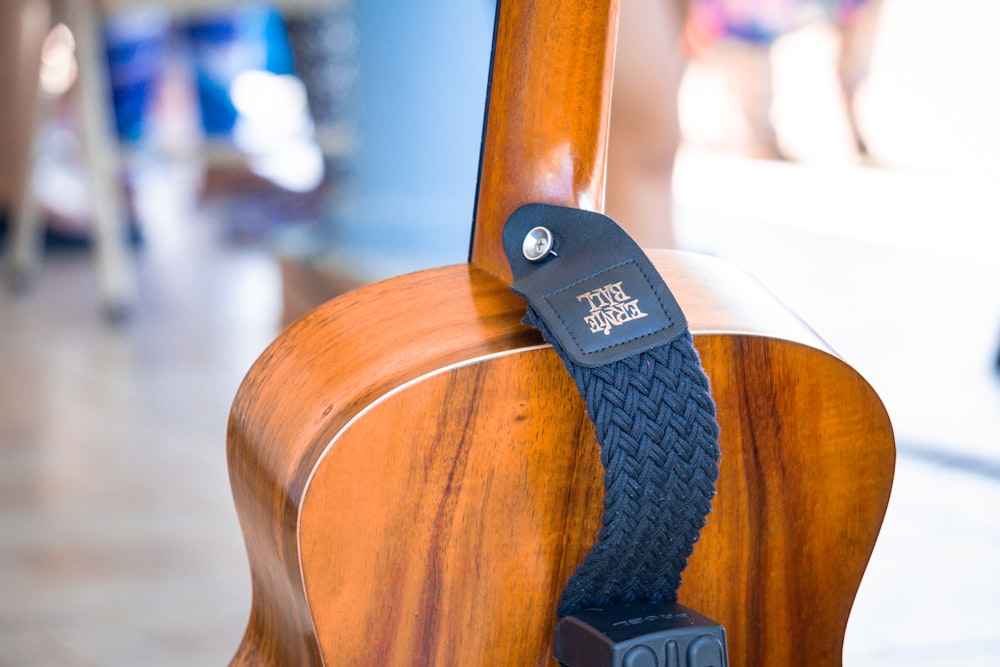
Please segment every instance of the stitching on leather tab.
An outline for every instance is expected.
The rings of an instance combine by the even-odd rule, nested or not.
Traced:
[[[543,295],[555,315],[582,355],[595,354],[655,335],[675,324],[643,266],[634,260],[630,259],[592,273],[566,286]],[[654,297],[660,313],[667,322],[653,329],[625,338],[618,338],[612,343],[595,347],[592,338],[585,341],[591,348],[585,350],[577,333],[578,324],[572,324],[566,320],[562,311],[553,304],[552,298],[565,293],[605,274],[611,274],[628,265],[632,265],[640,274],[649,293]],[[643,319],[650,314],[641,309],[646,306],[638,303],[638,299],[630,300],[630,295],[621,285],[622,281],[613,281],[603,287],[574,296],[581,302],[586,302],[590,309],[590,314],[584,318],[590,329],[590,333],[596,335],[603,329],[608,336],[612,328],[637,319]]]

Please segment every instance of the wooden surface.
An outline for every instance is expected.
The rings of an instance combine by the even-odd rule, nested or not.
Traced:
[[[474,267],[457,265],[403,277],[357,290],[319,308],[285,332],[255,365],[233,408],[229,446],[233,486],[249,548],[254,584],[253,618],[234,664],[548,664],[555,603],[567,577],[592,542],[600,519],[602,486],[597,447],[576,392],[553,353],[519,322],[524,307],[499,280]],[[794,317],[771,302],[769,326],[736,304],[769,302],[769,295],[748,278],[703,258],[663,252],[653,257],[688,315],[719,409],[723,456],[717,501],[685,576],[680,599],[726,625],[733,665],[838,665],[846,621],[885,509],[893,467],[893,441],[885,412],[871,388]],[[434,322],[420,316],[428,307],[449,314]]]
[[[601,210],[608,101],[617,3],[501,3],[471,263],[412,274],[354,290],[312,311],[285,331],[252,368],[232,407],[228,448],[232,486],[250,558],[254,590],[250,624],[233,664],[319,665],[549,665],[557,597],[594,538],[600,522],[603,489],[598,447],[578,393],[552,350],[520,322],[526,306],[508,290],[509,270],[500,245],[501,225],[517,206],[533,201]],[[885,511],[893,467],[893,442],[885,412],[869,386],[751,280],[708,259],[657,252],[652,257],[687,315],[719,406],[723,453],[718,499],[685,576],[680,599],[726,625],[732,665],[839,665],[846,619]]]
[[[501,2],[496,34],[472,246],[472,262],[509,282],[512,276],[500,242],[502,227],[511,213],[522,204],[539,202],[603,212],[604,186],[611,87],[619,0],[603,0],[596,2]]]

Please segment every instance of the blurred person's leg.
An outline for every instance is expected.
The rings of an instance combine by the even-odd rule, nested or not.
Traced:
[[[614,79],[606,188],[606,213],[623,226],[642,247],[670,247],[674,245],[672,221],[672,181],[676,153],[681,141],[678,111],[678,91],[685,64],[681,43],[681,38],[688,7],[688,0],[631,0],[622,3]]]
[[[19,203],[28,182],[33,139],[33,117],[37,107],[37,103],[42,44],[50,27],[50,10],[48,0],[3,0],[0,4],[0,89],[4,99],[0,106],[0,210],[10,215]]]
[[[855,105],[856,92],[869,74],[871,56],[874,48],[882,2],[878,0],[845,0],[838,18],[841,37],[837,66],[839,83],[844,102],[846,116],[858,154],[867,155],[867,146],[858,123]]]
[[[0,89],[3,93],[3,100],[0,104],[0,222],[6,235],[4,265],[5,273],[12,287],[19,290],[25,288],[37,251],[37,203],[31,193],[36,115],[40,112],[39,83],[43,43],[50,28],[51,8],[48,0],[7,0],[0,3]]]
[[[740,39],[724,39],[719,42],[717,55],[723,66],[728,84],[738,100],[740,115],[744,125],[745,137],[742,151],[753,157],[766,158],[782,158],[782,154],[772,116],[774,93],[770,43],[766,43]]]

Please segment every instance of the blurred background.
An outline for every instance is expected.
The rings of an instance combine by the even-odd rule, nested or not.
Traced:
[[[486,1],[292,0],[270,3],[223,0],[5,0],[0,9],[0,213],[6,286],[0,296],[0,665],[214,665],[227,663],[242,636],[250,605],[249,573],[225,469],[225,430],[229,404],[250,364],[288,321],[347,288],[408,271],[466,260],[476,183],[494,6]],[[899,455],[892,501],[845,640],[845,666],[997,665],[1000,660],[1000,210],[1000,161],[999,6],[989,0],[758,1],[702,0],[661,5],[663,32],[637,31],[645,2],[625,0],[609,176],[609,210],[643,242],[716,255],[751,272],[868,379],[886,404],[896,432]],[[651,155],[630,149],[634,143],[657,146]],[[637,62],[661,64],[650,76]]]

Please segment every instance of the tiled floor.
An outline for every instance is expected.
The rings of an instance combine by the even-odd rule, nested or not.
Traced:
[[[142,299],[131,321],[122,329],[109,328],[100,318],[92,268],[88,255],[53,256],[47,260],[35,292],[23,300],[0,294],[0,457],[0,665],[11,667],[70,665],[219,665],[227,662],[239,641],[249,608],[249,574],[229,491],[224,449],[228,406],[245,370],[275,333],[280,283],[276,267],[268,253],[222,242],[217,221],[200,219],[193,210],[162,210],[150,219],[148,243],[139,258]]]

